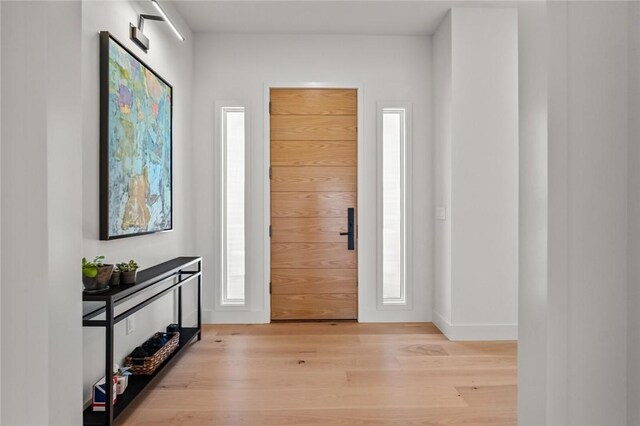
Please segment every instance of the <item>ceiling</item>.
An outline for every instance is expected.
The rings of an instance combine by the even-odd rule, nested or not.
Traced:
[[[473,1],[383,0],[290,0],[286,1],[258,0],[173,0],[173,4],[193,31],[198,33],[249,33],[272,34],[338,34],[361,35],[430,35],[435,31],[448,10],[453,6],[513,6],[514,2],[498,1],[488,2],[480,0]]]

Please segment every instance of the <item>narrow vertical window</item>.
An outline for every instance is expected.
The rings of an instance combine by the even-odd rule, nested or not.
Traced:
[[[405,305],[407,301],[406,269],[406,178],[407,114],[406,108],[382,108],[381,113],[382,135],[381,146],[381,176],[382,244],[382,265],[382,305]]]
[[[222,257],[222,284],[221,305],[245,305],[245,299],[245,107],[222,107],[221,111],[222,195],[222,245],[221,249]]]

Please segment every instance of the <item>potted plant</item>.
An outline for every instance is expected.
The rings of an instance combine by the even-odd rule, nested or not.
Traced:
[[[104,264],[104,256],[97,256],[91,261],[89,261],[85,258],[82,259],[82,279],[85,291],[92,292],[100,292],[108,289],[108,285],[114,266],[108,264]]]
[[[137,272],[138,268],[138,264],[133,260],[131,260],[127,263],[119,263],[117,266],[121,273],[121,280],[123,284],[134,284],[136,281]]]
[[[109,285],[116,286],[120,285],[121,281],[121,273],[122,271],[118,268],[117,264],[113,270]]]

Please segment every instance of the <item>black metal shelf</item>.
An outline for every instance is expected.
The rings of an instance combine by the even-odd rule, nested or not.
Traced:
[[[114,325],[170,292],[178,291],[178,323],[180,331],[180,340],[177,348],[157,369],[152,375],[135,375],[129,377],[129,383],[125,392],[119,396],[115,405],[107,397],[106,412],[94,412],[90,406],[83,413],[83,425],[112,425],[114,420],[125,410],[164,369],[172,363],[187,346],[195,340],[201,340],[201,291],[202,261],[200,257],[178,257],[138,272],[136,284],[113,287],[107,292],[95,295],[83,294],[83,302],[103,302],[104,306],[95,309],[83,315],[83,327],[104,327],[106,340],[105,349],[105,377],[110,377],[114,361],[113,349]],[[182,327],[182,286],[193,281],[197,281],[197,327]],[[135,297],[144,297],[144,293],[151,294],[132,307],[115,316],[115,307]],[[111,395],[113,388],[113,381],[106,380],[107,395]],[[105,320],[92,319],[105,313]],[[171,284],[166,282],[172,278]]]
[[[129,383],[125,392],[121,395],[119,395],[116,403],[113,408],[113,416],[115,420],[144,390],[149,385],[160,375],[164,368],[172,364],[178,358],[181,351],[196,339],[200,330],[194,326],[190,328],[184,328],[180,329],[180,340],[177,348],[158,368],[152,375],[134,375],[129,377]],[[105,412],[95,412],[89,407],[83,411],[83,424],[94,426],[107,424]]]

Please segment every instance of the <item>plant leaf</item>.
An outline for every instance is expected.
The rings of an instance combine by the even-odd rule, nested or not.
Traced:
[[[90,278],[94,278],[97,276],[98,272],[98,268],[95,266],[84,266],[82,269],[83,275],[84,275]]]

